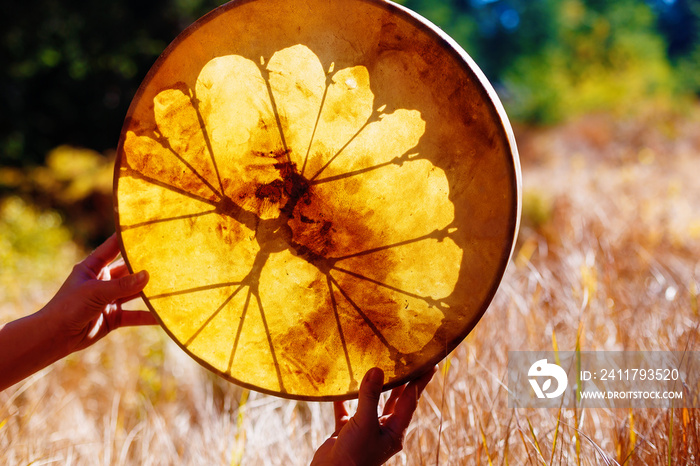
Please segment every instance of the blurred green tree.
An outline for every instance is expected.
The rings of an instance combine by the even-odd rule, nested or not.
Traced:
[[[675,68],[679,83],[680,90],[694,93],[696,96],[700,96],[700,0],[676,0],[672,2],[665,0],[656,0],[661,4],[656,7],[659,14],[659,22],[661,30],[667,38],[668,46],[668,53],[671,61]]]
[[[124,116],[134,92],[157,56],[181,30],[202,14],[224,2],[219,0],[124,0],[116,2],[33,0],[29,2],[17,2],[3,9],[0,31],[0,142],[0,164],[18,166],[40,164],[50,149],[66,143],[102,151],[116,146]]]
[[[636,0],[620,0],[613,2],[594,0],[563,0],[553,14],[557,21],[556,32],[544,46],[534,53],[518,56],[504,73],[503,80],[513,94],[509,108],[515,116],[539,123],[555,123],[567,117],[600,110],[612,111],[623,114],[638,111],[646,101],[658,105],[671,100],[676,89],[673,72],[665,51],[665,43],[657,31],[651,8],[646,3]]]
[[[699,67],[700,47],[697,52],[678,48],[679,43],[686,44],[693,37],[673,35],[675,30],[664,26],[662,18],[679,18],[691,24],[700,12],[676,0],[435,0],[403,0],[402,4],[423,14],[451,35],[466,49],[497,87],[511,116],[532,123],[546,124],[558,122],[568,117],[599,110],[622,112],[632,111],[647,101],[656,105],[667,103],[681,90],[692,89],[700,73],[694,72]],[[669,59],[670,45],[674,39],[679,56],[675,72]],[[678,86],[685,79],[686,85]]]
[[[512,118],[537,123],[553,123],[570,115],[600,109],[623,109],[639,105],[640,97],[663,99],[675,92],[700,92],[699,0],[398,0],[403,4],[425,16],[457,40],[472,56],[499,90]],[[153,62],[171,40],[189,24],[224,0],[165,0],[108,2],[36,0],[16,3],[4,9],[0,27],[0,165],[24,166],[42,164],[49,150],[63,144],[86,147],[102,152],[114,148],[131,98]]]

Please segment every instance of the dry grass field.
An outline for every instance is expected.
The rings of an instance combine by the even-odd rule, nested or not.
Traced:
[[[700,411],[684,409],[512,409],[508,407],[506,368],[508,351],[517,350],[580,350],[700,350],[698,287],[700,275],[700,112],[679,116],[641,115],[632,120],[603,115],[589,116],[556,128],[516,130],[523,166],[524,196],[523,222],[515,255],[493,304],[469,337],[444,361],[422,399],[401,453],[389,462],[396,465],[660,465],[691,465],[700,463]],[[187,357],[157,328],[121,329],[89,349],[65,359],[0,394],[0,464],[141,465],[307,465],[316,447],[333,431],[331,404],[295,402],[249,392],[212,376]],[[0,282],[0,316],[5,320],[34,311],[55,291],[82,253],[69,243],[62,243],[38,273],[32,264],[15,262],[13,276]]]

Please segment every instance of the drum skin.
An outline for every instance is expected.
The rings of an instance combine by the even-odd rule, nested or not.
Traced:
[[[151,276],[142,298],[170,337],[200,364],[234,383],[268,394],[301,400],[337,400],[355,397],[365,371],[376,366],[385,370],[385,390],[402,384],[439,362],[467,336],[487,309],[504,275],[518,231],[521,192],[520,167],[512,130],[494,90],[468,55],[441,31],[411,11],[384,0],[236,0],[209,13],[180,34],[155,63],[134,98],[124,124],[117,153],[114,188],[117,231],[123,255],[131,271],[147,270]]]

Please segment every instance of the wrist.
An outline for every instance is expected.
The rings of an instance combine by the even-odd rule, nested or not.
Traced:
[[[56,307],[49,303],[30,317],[34,318],[33,323],[36,333],[36,343],[35,350],[45,354],[48,365],[68,355],[74,351],[69,338],[67,338],[67,331],[62,324],[65,319],[62,314],[65,316],[65,310]]]
[[[52,322],[51,314],[43,309],[35,313],[4,325],[0,327],[0,391],[14,384],[49,365],[64,356],[66,350],[55,333],[56,328]]]

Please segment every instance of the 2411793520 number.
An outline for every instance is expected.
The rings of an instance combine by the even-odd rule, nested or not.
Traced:
[[[667,368],[663,369],[655,369],[649,368],[647,369],[630,368],[626,369],[602,369],[599,380],[616,381],[614,380],[625,381],[634,381],[638,380],[643,381],[674,381],[679,379],[679,371],[675,368],[671,369]]]

